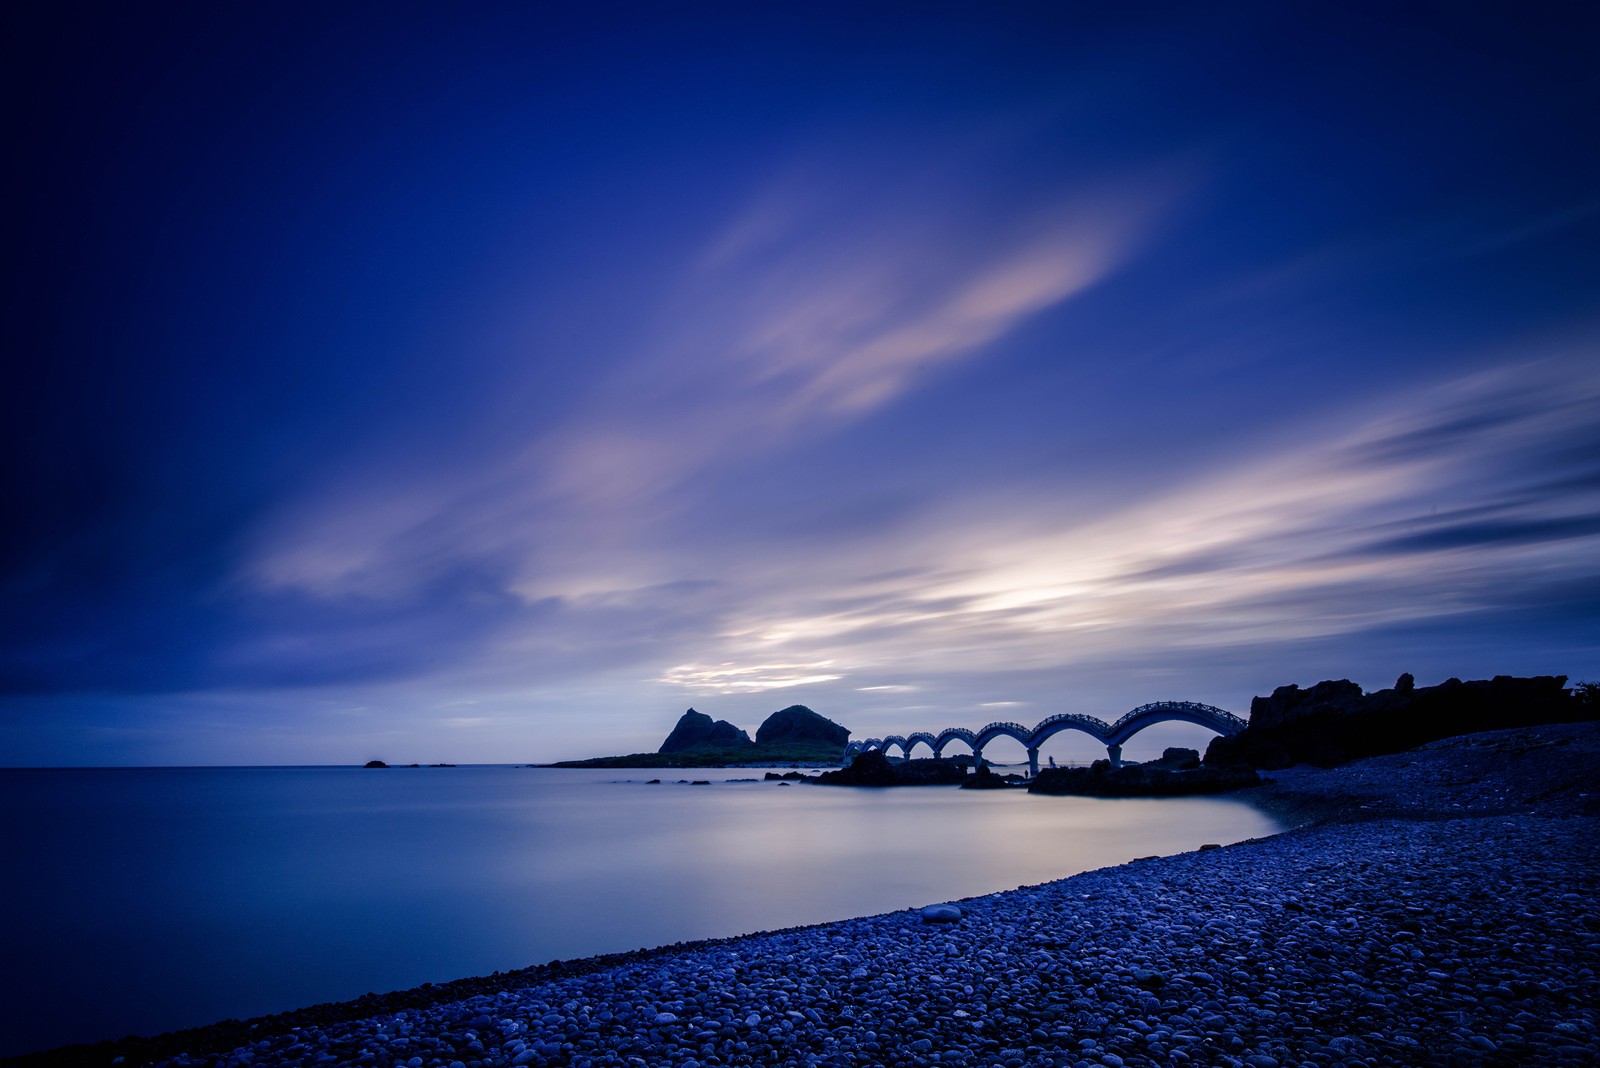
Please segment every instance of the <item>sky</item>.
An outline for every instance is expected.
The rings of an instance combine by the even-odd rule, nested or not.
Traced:
[[[0,412],[0,766],[528,761],[653,750],[688,706],[752,730],[774,709],[802,702],[864,737],[1079,712],[1109,720],[1148,700],[1193,699],[1240,712],[1279,684],[1537,674],[1600,677],[1600,23],[1571,5],[1449,3],[808,5],[435,4],[91,5],[8,3],[0,61],[9,162]],[[1208,737],[1199,727],[1147,731],[1149,744]]]

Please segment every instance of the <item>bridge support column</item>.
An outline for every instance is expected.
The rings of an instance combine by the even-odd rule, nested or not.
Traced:
[[[983,760],[981,748],[973,750],[972,756],[973,760],[973,772],[975,773],[983,766]]]
[[[1122,747],[1119,745],[1108,745],[1108,755],[1111,768],[1116,769],[1122,767]]]
[[[1036,777],[1039,773],[1038,752],[1038,748],[1028,748],[1027,752],[1029,764],[1029,778]]]

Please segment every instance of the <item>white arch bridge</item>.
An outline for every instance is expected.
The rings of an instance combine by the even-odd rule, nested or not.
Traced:
[[[950,742],[959,741],[970,747],[976,764],[987,744],[1002,736],[1013,738],[1026,748],[1031,775],[1038,775],[1038,749],[1051,736],[1066,730],[1078,730],[1105,744],[1113,767],[1121,764],[1121,746],[1136,733],[1159,722],[1178,721],[1199,725],[1223,735],[1234,735],[1248,726],[1246,720],[1226,710],[1192,701],[1158,701],[1137,707],[1110,723],[1085,714],[1063,713],[1046,718],[1031,729],[1014,722],[993,722],[976,731],[958,727],[947,728],[937,733],[922,732],[849,742],[842,756],[846,764],[858,753],[878,749],[888,755],[897,746],[908,760],[918,745],[925,745],[939,758]]]

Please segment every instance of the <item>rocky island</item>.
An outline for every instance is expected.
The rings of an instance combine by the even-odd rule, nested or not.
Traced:
[[[676,768],[805,764],[835,765],[849,739],[849,729],[797,703],[773,713],[762,722],[753,741],[745,731],[725,720],[716,720],[692,708],[684,712],[657,752],[558,762],[548,766],[560,768]]]

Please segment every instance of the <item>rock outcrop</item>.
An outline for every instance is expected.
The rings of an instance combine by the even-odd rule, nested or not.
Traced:
[[[873,750],[858,754],[847,768],[821,773],[814,781],[832,785],[865,786],[887,786],[898,785],[898,780],[890,763],[881,751]]]
[[[760,745],[783,745],[794,744],[827,746],[842,750],[849,740],[850,730],[820,715],[803,705],[792,705],[770,715],[757,730],[755,741]]]
[[[745,731],[724,720],[716,720],[691,708],[684,713],[657,752],[664,754],[676,753],[697,749],[733,749],[747,747],[754,745]]]
[[[922,759],[892,764],[881,751],[873,750],[856,755],[850,766],[836,771],[824,772],[811,780],[819,784],[874,787],[891,786],[948,785],[961,783],[966,777],[964,769],[942,760]]]
[[[1417,688],[1410,674],[1402,675],[1394,688],[1367,694],[1350,680],[1324,681],[1304,691],[1294,685],[1279,687],[1269,697],[1256,697],[1252,702],[1249,727],[1235,736],[1213,738],[1203,762],[1208,768],[1239,764],[1265,770],[1285,768],[1301,762],[1329,768],[1357,759],[1400,752],[1447,737],[1469,733],[1595,718],[1596,710],[1565,690],[1565,676],[1510,677],[1464,682],[1454,678],[1436,686]]]
[[[1099,760],[1087,768],[1053,768],[1041,770],[1028,786],[1028,793],[1101,797],[1156,797],[1213,794],[1259,785],[1261,780],[1255,771],[1245,767],[1205,768],[1184,771],[1166,770],[1152,764],[1130,765],[1113,769],[1108,760]]]
[[[995,773],[986,762],[981,764],[975,774],[966,777],[961,784],[961,788],[971,790],[1004,789],[1014,787],[1016,783]]]
[[[1178,747],[1168,747],[1163,751],[1163,755],[1158,760],[1143,762],[1142,767],[1172,771],[1188,771],[1199,767],[1201,763],[1201,755],[1198,750]]]

